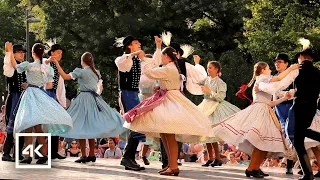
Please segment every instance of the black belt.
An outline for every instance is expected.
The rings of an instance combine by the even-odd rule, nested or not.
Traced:
[[[91,93],[91,96],[92,94],[94,98],[97,106],[100,112],[101,110],[102,112],[103,107],[102,106],[97,100],[98,97],[100,97],[100,95],[93,91],[80,91],[80,94],[82,92],[86,92]]]

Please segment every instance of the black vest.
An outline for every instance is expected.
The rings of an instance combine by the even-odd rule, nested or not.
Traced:
[[[60,75],[57,68],[56,64],[52,62],[50,62],[50,66],[54,69],[54,75],[53,80],[54,80],[53,84],[53,88],[51,89],[56,90],[57,88]]]
[[[187,79],[186,60],[185,58],[182,58],[177,60],[181,75],[182,73]],[[183,92],[186,93],[186,81],[184,81],[183,84]]]
[[[295,85],[297,90],[296,95],[297,98],[296,101],[303,101],[316,102],[318,98],[320,91],[320,70],[313,66],[312,62],[307,60],[302,62],[302,67],[299,71],[299,74],[295,80]]]
[[[132,58],[133,63],[131,68],[129,72],[123,72],[119,71],[119,78],[120,90],[126,90],[139,91],[139,85],[141,73],[141,70],[140,59],[136,56]]]
[[[24,89],[21,86],[22,84],[27,82],[26,77],[26,76],[25,72],[21,73],[18,73],[16,69],[12,77],[6,77],[6,79],[8,87],[9,92],[20,93],[22,93]],[[17,64],[21,64],[19,63],[21,62],[17,61],[16,60]]]

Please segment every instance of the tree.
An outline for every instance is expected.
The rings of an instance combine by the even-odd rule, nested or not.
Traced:
[[[0,34],[1,34],[0,39],[1,46],[0,47],[0,51],[2,52],[0,56],[0,59],[3,59],[5,54],[4,47],[5,42],[8,41],[12,42],[16,44],[24,44],[25,38],[24,14],[24,10],[23,8],[18,6],[19,2],[19,0],[3,0],[5,1],[0,1]],[[0,82],[0,91],[1,101],[3,105],[6,95],[6,88],[5,77],[1,75]],[[3,61],[1,60],[0,66],[2,67],[3,65]]]
[[[254,1],[250,4],[248,6],[252,13],[252,18],[246,18],[244,27],[245,31],[244,36],[246,37],[246,41],[239,46],[243,49],[247,49],[252,55],[255,62],[262,61],[271,62],[271,59],[275,57],[277,53],[288,53],[292,60],[295,54],[301,49],[301,46],[297,44],[299,38],[303,37],[309,39],[313,45],[313,47],[316,52],[316,61],[318,60],[320,47],[319,38],[320,32],[319,25],[320,21],[319,16],[319,3],[309,3],[312,1],[304,1],[284,0],[278,1],[262,0],[260,1]]]

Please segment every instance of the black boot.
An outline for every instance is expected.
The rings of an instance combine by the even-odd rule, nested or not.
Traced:
[[[46,156],[42,157],[39,157],[39,158],[36,163],[37,164],[44,164],[48,161],[48,157]]]
[[[209,160],[204,164],[201,165],[204,167],[208,167],[214,162],[210,160]]]
[[[122,158],[121,163],[119,163],[123,166],[125,166],[125,169],[128,170],[140,171],[140,166],[139,166],[132,161],[131,159],[127,158]]]
[[[246,169],[245,173],[247,177],[251,177],[251,176],[255,178],[264,178],[264,176],[260,174],[260,171],[256,170],[254,170],[250,171]]]
[[[146,157],[147,156],[143,156],[142,159],[145,165],[150,165],[150,163]]]
[[[303,180],[313,180],[314,178],[314,177],[312,169],[309,158],[307,154],[304,154],[299,156],[299,153],[298,155],[299,159],[302,170],[304,174],[301,178],[298,179]]]
[[[31,157],[27,157],[25,158],[21,161],[20,162],[20,163],[31,164],[32,160],[32,158]]]
[[[220,160],[215,159],[214,163],[211,164],[212,167],[218,166],[222,166],[223,162]]]
[[[61,156],[60,154],[56,153],[54,154],[56,155],[52,155],[51,158],[52,159],[57,159],[55,158],[60,159],[66,159],[66,156]]]
[[[288,158],[287,163],[286,170],[286,174],[294,175],[293,174],[293,169],[292,171],[293,165],[293,160],[289,160]]]
[[[91,162],[89,161],[94,162],[96,161],[96,157],[94,156],[89,156],[85,158],[85,162]]]
[[[13,147],[13,143],[14,139],[13,138],[13,134],[10,134],[8,133],[6,138],[5,141],[3,149],[3,154],[2,161],[4,161],[15,162],[14,157],[13,159],[10,155],[11,150]]]
[[[259,171],[259,173],[265,177],[269,176],[269,174],[264,173],[261,169],[257,170]]]
[[[15,159],[13,158],[8,154],[3,154],[2,161],[15,162]]]
[[[77,160],[74,162],[79,163],[86,163],[86,158],[88,157],[84,156],[82,156]]]

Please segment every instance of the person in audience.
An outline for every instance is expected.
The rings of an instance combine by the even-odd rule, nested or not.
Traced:
[[[239,165],[241,165],[248,166],[250,163],[250,158],[246,153],[242,152],[241,153]]]
[[[230,153],[229,154],[229,159],[230,161],[225,164],[229,165],[238,165],[238,162],[236,161],[235,154],[236,153],[232,152]]]
[[[122,155],[122,153],[120,149],[121,148],[116,147],[116,143],[114,138],[110,138],[109,137],[108,142],[109,149],[106,150],[104,156],[104,158],[113,159],[120,159]]]
[[[81,150],[80,150],[77,142],[74,138],[74,140],[72,140],[71,145],[71,149],[70,147],[67,151],[67,157],[81,157]]]

